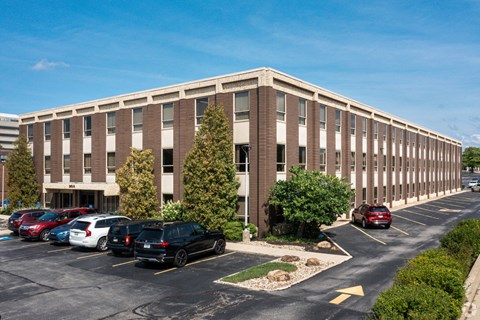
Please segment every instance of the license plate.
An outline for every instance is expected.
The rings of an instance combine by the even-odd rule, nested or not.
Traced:
[[[117,238],[113,238],[112,241],[114,242],[118,242],[118,239]]]
[[[379,218],[383,218],[383,215],[379,214],[381,215],[378,215]]]
[[[148,243],[144,244],[144,248],[148,248],[146,249],[150,248],[150,244],[146,244]]]

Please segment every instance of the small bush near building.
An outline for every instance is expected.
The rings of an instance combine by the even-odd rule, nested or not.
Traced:
[[[239,241],[243,240],[243,232],[245,228],[245,224],[239,221],[231,221],[226,224],[223,230],[224,233],[227,239],[234,241]],[[249,230],[251,237],[255,237],[258,231],[258,228],[254,225],[250,223],[246,225]]]
[[[461,304],[450,295],[441,289],[431,287],[425,284],[418,284],[416,285],[396,285],[381,294],[378,298],[372,310],[374,315],[372,319],[386,320],[415,319],[434,319],[439,320],[456,319],[460,316],[461,310]]]
[[[160,211],[161,213],[161,217],[163,221],[183,221],[184,211],[183,205],[182,202],[178,201],[177,202],[167,201],[167,202],[163,204]]]

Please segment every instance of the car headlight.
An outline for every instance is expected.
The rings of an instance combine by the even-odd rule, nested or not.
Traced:
[[[64,232],[60,232],[56,235],[58,235],[61,236],[59,235],[63,236],[68,235],[69,231],[62,231]]]
[[[36,225],[31,225],[33,226],[29,226],[29,229],[34,230],[32,229],[36,229],[40,226]]]

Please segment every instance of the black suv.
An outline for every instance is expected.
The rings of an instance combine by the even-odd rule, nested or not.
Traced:
[[[107,247],[111,249],[114,255],[121,255],[123,252],[129,255],[133,255],[134,251],[134,244],[135,240],[145,226],[161,222],[157,220],[143,220],[141,221],[124,221],[111,226],[108,232],[107,237]]]
[[[185,266],[187,259],[191,256],[212,251],[217,255],[225,253],[225,235],[219,231],[210,231],[196,222],[167,222],[145,227],[135,242],[135,259],[147,263],[154,262],[159,263],[172,262],[174,266],[179,267]]]

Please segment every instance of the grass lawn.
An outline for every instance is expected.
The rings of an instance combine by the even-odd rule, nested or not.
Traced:
[[[269,262],[264,264],[252,267],[242,271],[236,274],[220,279],[222,281],[232,283],[237,283],[245,281],[250,279],[259,278],[266,276],[270,271],[277,270],[282,270],[288,272],[292,272],[298,269],[294,264],[279,262]]]

